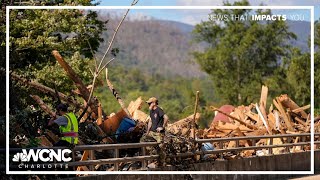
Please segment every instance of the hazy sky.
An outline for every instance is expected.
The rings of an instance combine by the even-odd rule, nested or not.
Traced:
[[[198,23],[202,20],[207,20],[208,14],[211,11],[209,10],[131,10],[130,14],[139,17],[146,16],[150,16],[154,17],[158,19],[171,20],[178,21],[194,25]],[[210,6],[223,5],[223,0],[156,0],[139,0],[137,6]],[[265,0],[249,0],[251,5],[259,5],[263,2],[264,5],[277,6],[315,6],[315,20],[320,19],[320,0]],[[290,15],[299,15],[304,16],[304,20],[310,21],[310,10],[280,10],[278,11],[273,11],[274,15],[279,13],[283,14],[287,14],[290,20]],[[133,0],[118,0],[116,1],[100,1],[100,6],[129,6]],[[232,4],[235,0],[229,0]]]

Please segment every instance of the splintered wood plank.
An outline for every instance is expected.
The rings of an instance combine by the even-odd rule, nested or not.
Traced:
[[[304,126],[307,126],[306,122],[305,122],[301,119],[299,117],[295,117],[295,119],[296,121]]]
[[[296,152],[300,150],[301,150],[300,146],[293,146],[292,151],[292,152]],[[300,139],[300,137],[296,137],[295,141],[294,142],[294,143],[298,143]]]
[[[299,108],[293,109],[292,112],[297,113],[301,112],[310,108],[311,107],[310,104]]]
[[[132,117],[133,117],[133,119],[137,120],[144,123],[147,123],[148,117],[148,115],[144,112],[140,110],[135,110]]]
[[[241,132],[239,128],[238,128],[234,130],[236,131],[235,132],[239,135],[238,136],[242,137],[247,136],[245,134]],[[240,144],[244,144],[246,146],[244,147],[249,147],[250,145],[248,144],[250,144],[248,140],[240,140]]]
[[[252,132],[246,133],[247,136],[261,136],[266,134],[267,132],[267,130],[263,128],[263,129],[256,130]]]
[[[252,156],[252,155],[254,152],[254,150],[245,150],[243,153],[243,154],[245,157]],[[251,143],[250,144],[248,140],[240,140],[240,145],[243,145],[243,143],[245,147],[249,147]],[[245,134],[241,132],[239,128],[238,128],[234,130],[236,131],[235,132],[239,134],[237,135],[242,137],[247,135],[245,135]]]
[[[290,131],[294,131],[294,129],[290,121],[289,122],[289,118],[288,118],[286,113],[281,104],[282,103],[280,103],[274,99],[273,102],[273,103],[279,111],[284,120],[287,127]]]
[[[52,53],[58,62],[65,71],[68,76],[73,80],[76,86],[79,90],[80,92],[80,96],[81,96],[86,100],[88,100],[90,95],[90,93],[87,88],[79,77],[75,72],[69,65],[62,57],[59,53],[58,51],[54,50]]]
[[[266,144],[271,145],[280,145],[284,144],[283,140],[280,138],[273,138],[272,142],[271,144],[270,139],[268,139],[268,143]],[[282,154],[285,150],[285,148],[284,147],[280,147],[278,148],[273,148],[273,154]]]
[[[249,111],[245,112],[245,114],[246,115],[251,119],[257,122],[257,123],[260,122],[262,123],[261,118],[260,120],[259,115],[253,112]]]
[[[268,93],[268,87],[263,85],[262,87],[260,101],[260,108],[261,106],[264,107],[266,110],[266,105]]]
[[[240,120],[244,121],[245,120],[244,107],[240,107],[242,106],[239,107],[234,109],[234,112],[238,115]]]
[[[142,105],[143,101],[141,96],[137,98],[134,102],[132,101],[129,105],[127,109],[128,109],[129,113],[133,116],[133,115],[135,111],[140,109]]]
[[[80,161],[84,161],[88,159],[89,155],[89,150],[85,150],[83,153],[83,154]],[[85,166],[78,166],[77,169],[77,171],[89,171],[89,169]]]
[[[267,104],[268,88],[268,87],[263,85],[262,87],[260,100],[259,107],[261,113],[266,121],[267,121],[266,105]],[[268,122],[267,123],[268,125]]]
[[[285,95],[282,95],[278,97],[277,98],[278,102],[282,104],[283,106],[292,110],[300,108],[287,94],[283,94]],[[303,111],[300,111],[301,116],[306,119],[308,116],[306,112],[302,110]]]
[[[275,127],[276,123],[276,119],[274,114],[273,113],[269,113],[267,117],[269,121],[269,127],[272,129],[276,130],[276,125]]]
[[[272,135],[272,132],[268,124],[267,120],[268,119],[264,117],[262,113],[257,104],[256,105],[256,109],[258,113],[259,114],[261,119],[263,122],[263,123],[267,130],[270,135]]]
[[[126,114],[127,117],[132,118],[132,116],[125,105],[125,104],[120,96],[116,90],[111,82],[108,78],[108,70],[109,69],[105,68],[105,73],[106,71],[105,76],[106,74],[105,78],[106,76],[107,85],[109,89],[113,95],[114,96],[121,107]]]

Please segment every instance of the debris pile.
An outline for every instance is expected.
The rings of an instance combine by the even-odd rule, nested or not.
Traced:
[[[243,105],[236,107],[229,105],[225,105],[219,108],[211,106],[211,110],[217,113],[208,129],[199,129],[197,125],[193,127],[193,123],[197,124],[201,118],[200,113],[195,113],[187,117],[168,125],[165,133],[161,142],[157,147],[149,149],[149,154],[159,154],[159,151],[168,156],[162,156],[165,163],[175,165],[183,165],[186,160],[192,161],[202,159],[199,155],[193,157],[183,158],[171,157],[180,153],[192,152],[210,147],[209,149],[221,149],[221,145],[217,143],[212,144],[208,143],[200,144],[196,143],[194,137],[193,132],[195,132],[195,138],[199,139],[232,137],[273,135],[280,134],[289,134],[310,133],[311,119],[309,111],[310,105],[300,107],[286,94],[279,96],[272,100],[272,104],[267,108],[268,87],[262,86],[260,102],[255,104],[251,104],[247,106]],[[130,102],[129,106],[125,107],[118,93],[116,92],[106,74],[107,85],[121,106],[119,112],[110,114],[108,117],[102,109],[101,103],[95,98],[91,99],[89,105],[80,103],[75,99],[70,98],[66,95],[56,90],[45,86],[34,81],[23,78],[11,71],[11,78],[16,81],[34,88],[49,95],[56,96],[63,101],[71,105],[81,114],[79,126],[79,144],[125,143],[140,142],[140,139],[145,132],[148,121],[150,118],[146,113],[140,110],[143,102],[141,97],[134,101]],[[58,61],[65,70],[70,78],[77,84],[78,90],[73,91],[84,99],[90,99],[90,86],[86,87],[68,65],[56,51],[53,52]],[[255,143],[249,140],[240,140],[238,145],[235,141],[230,141],[223,143],[222,148],[227,149],[238,147],[243,147],[265,145],[271,144],[270,140],[264,139],[259,139]],[[55,132],[46,129],[38,139],[42,147],[50,147],[60,139]],[[265,155],[269,153],[265,151],[244,150],[240,153],[230,154],[223,153],[224,158],[239,156],[245,157],[255,155]],[[55,115],[51,108],[44,103],[38,95],[30,95],[44,112],[52,116]],[[284,138],[274,138],[272,143],[274,145],[302,141],[298,136],[296,139]],[[319,118],[315,120],[315,131],[320,133],[320,123]],[[283,152],[285,148],[274,148],[273,154],[278,154]],[[293,152],[302,151],[301,147],[294,147],[289,150]],[[100,153],[102,158],[113,157],[113,155]],[[217,158],[217,155],[208,155],[205,159],[212,159]],[[88,152],[84,151],[81,160],[85,159]],[[18,138],[21,142],[23,138]]]
[[[310,133],[311,121],[310,113],[305,112],[310,109],[310,105],[300,107],[286,94],[281,95],[272,100],[272,103],[268,109],[266,107],[268,88],[264,85],[262,88],[260,103],[258,104],[251,104],[247,106],[242,105],[237,107],[231,108],[231,106],[218,108],[211,106],[211,110],[218,112],[218,113],[212,122],[209,129],[198,130],[198,137],[206,139],[207,138],[238,137],[245,136],[257,136],[283,134],[291,134]],[[298,136],[296,139],[286,138],[274,138],[272,144],[274,145],[288,143],[296,143],[302,141]],[[242,147],[253,146],[252,142],[248,140],[241,140],[238,145]],[[223,144],[223,148],[227,149],[236,147],[234,140]],[[270,145],[269,140],[261,139],[254,144],[254,146],[265,145]],[[254,152],[252,149],[241,154],[241,156],[251,156]],[[275,148],[273,152],[275,155],[280,153],[286,148]],[[298,147],[289,149],[295,152],[303,149]],[[215,147],[219,147],[219,145],[214,143]],[[267,154],[266,152],[261,154]]]

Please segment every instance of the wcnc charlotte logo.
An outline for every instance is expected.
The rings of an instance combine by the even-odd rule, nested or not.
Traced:
[[[35,149],[37,150],[32,149],[28,150],[24,149],[22,149],[22,153],[17,153],[13,156],[12,161],[15,162],[19,162],[18,168],[21,169],[41,169],[62,168],[68,168],[68,165],[61,162],[69,162],[72,160],[71,155],[72,151],[69,149]]]

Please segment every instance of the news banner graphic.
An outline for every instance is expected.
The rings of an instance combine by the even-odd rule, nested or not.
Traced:
[[[45,169],[50,169],[54,168],[55,169],[59,168],[63,169],[68,168],[68,164],[66,164],[66,162],[70,162],[72,160],[71,155],[72,151],[69,149],[22,149],[22,152],[18,152],[14,155],[13,156],[12,161],[14,166],[16,165],[18,169],[22,170],[31,169],[38,169],[36,170]]]

